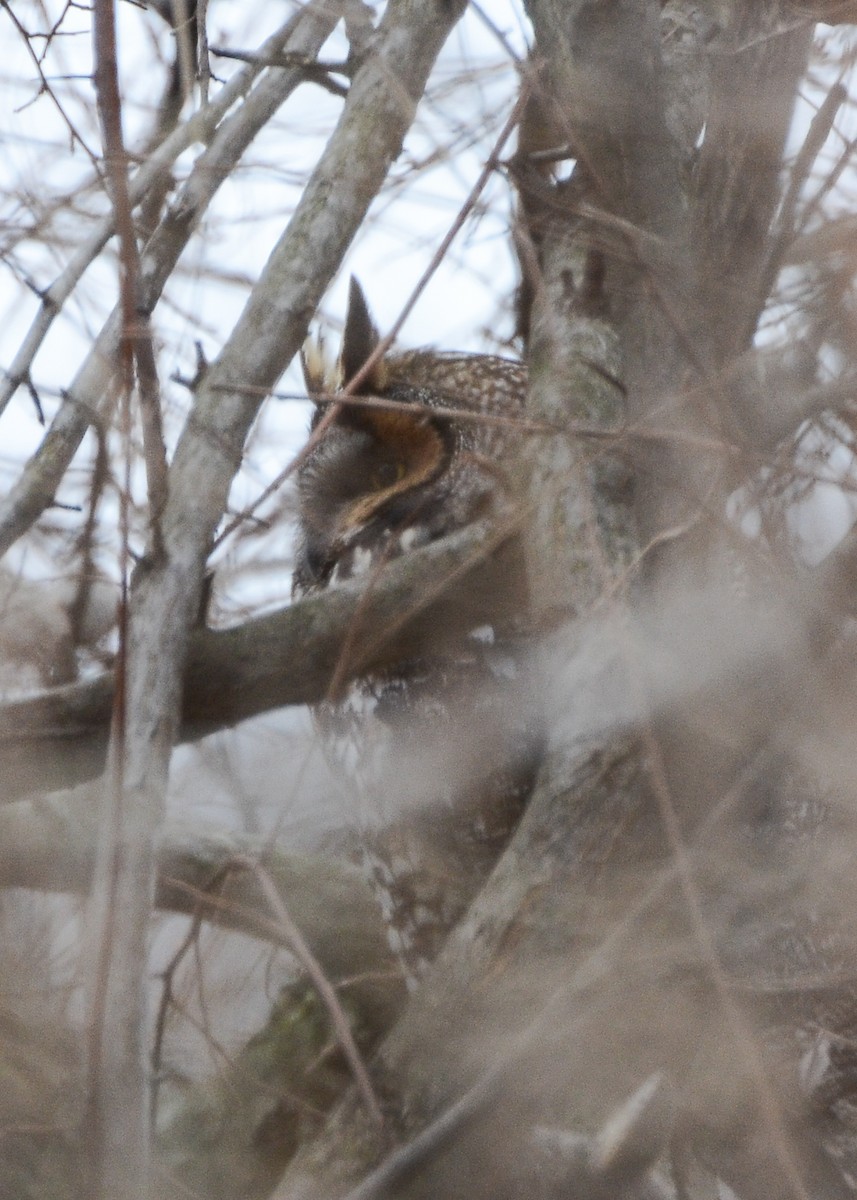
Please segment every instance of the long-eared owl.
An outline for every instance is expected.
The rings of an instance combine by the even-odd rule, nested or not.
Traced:
[[[465,573],[395,640],[389,657],[317,707],[316,716],[336,771],[346,779],[359,848],[408,983],[412,984],[483,881],[513,829],[528,794],[539,751],[539,727],[526,652],[526,590],[519,530],[508,534],[478,570]],[[294,594],[300,597],[360,576],[370,589],[386,562],[483,517],[508,513],[515,491],[514,453],[519,441],[527,374],[522,364],[498,357],[422,350],[388,353],[358,383],[359,405],[340,391],[357,375],[379,342],[361,290],[353,279],[337,374],[332,379],[315,355],[303,361],[308,389],[317,402],[311,429],[316,430],[330,404],[342,398],[332,419],[310,445],[298,476],[300,539],[294,574]]]

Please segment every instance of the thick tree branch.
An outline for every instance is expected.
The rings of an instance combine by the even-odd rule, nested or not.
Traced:
[[[224,351],[203,380],[170,468],[168,494],[157,537],[137,570],[132,591],[127,646],[127,680],[122,697],[125,725],[114,724],[111,752],[117,778],[111,805],[105,804],[87,936],[89,977],[93,980],[87,1129],[93,1134],[94,1195],[112,1200],[140,1200],[149,1195],[150,1149],[141,1054],[146,1019],[143,977],[126,966],[135,953],[143,970],[147,923],[154,890],[156,840],[164,809],[170,756],[180,722],[181,694],[191,629],[200,606],[205,562],[261,399],[242,386],[270,388],[294,355],[319,300],[401,146],[434,59],[462,6],[402,3],[387,8],[375,46],[356,73],[340,122]]]
[[[277,884],[294,922],[326,972],[336,980],[367,973],[363,986],[377,999],[374,972],[398,977],[376,903],[361,870],[345,862],[288,852],[266,838],[167,822],[159,841],[156,904],[165,911],[200,916],[207,921],[289,947],[287,940],[270,921],[270,905],[251,872],[226,869],[247,859],[262,862]],[[0,808],[0,887],[22,887],[47,891],[83,894],[89,889],[98,834],[97,797],[92,788],[85,787],[69,793],[19,802]]]
[[[180,739],[192,740],[283,705],[315,703],[324,698],[335,674],[344,679],[395,650],[395,640],[427,611],[450,584],[465,574],[478,595],[482,563],[498,535],[483,522],[390,562],[367,591],[365,581],[356,580],[225,631],[197,630],[192,634],[184,683]],[[53,790],[96,777],[103,770],[113,687],[111,672],[96,678],[0,706],[0,773],[3,779],[2,803],[29,791]],[[368,634],[359,640],[359,657],[350,656],[345,668],[341,658],[357,619]]]
[[[713,363],[720,365],[748,349],[768,297],[766,272],[774,216],[780,199],[783,153],[799,84],[805,73],[813,34],[813,20],[795,20],[795,5],[777,0],[742,0],[731,7],[727,26],[713,48],[710,108],[693,191],[693,240],[698,254],[702,299],[707,317],[705,333]]]
[[[104,814],[105,853],[99,853],[93,891],[95,900],[88,927],[89,973],[93,980],[89,1128],[94,1132],[95,1194],[117,1200],[135,1200],[148,1194],[150,1147],[141,1085],[140,1038],[145,1027],[145,990],[124,966],[134,953],[145,962],[144,936],[154,879],[156,835],[163,813],[170,756],[179,724],[182,685],[190,633],[200,602],[205,561],[260,400],[241,385],[270,388],[295,353],[322,294],[401,146],[434,59],[462,7],[400,3],[387,9],[375,45],[356,74],[338,126],[225,349],[203,381],[175,454],[159,534],[137,571],[132,592],[127,650],[126,726],[115,726],[112,753],[117,770],[117,797]]]

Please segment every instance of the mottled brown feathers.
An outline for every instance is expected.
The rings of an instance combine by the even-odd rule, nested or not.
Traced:
[[[526,587],[520,538],[512,532],[479,564],[453,581],[417,618],[400,624],[391,637],[355,626],[346,643],[363,673],[315,710],[328,755],[351,795],[358,847],[407,978],[414,983],[502,849],[527,796],[540,744],[538,707],[529,691],[525,633]],[[515,456],[522,435],[513,420],[522,415],[527,376],[522,364],[492,356],[422,350],[387,353],[355,388],[362,403],[350,406],[346,395],[329,423],[320,423],[339,389],[356,376],[379,341],[360,287],[353,281],[338,369],[331,374],[312,350],[303,359],[308,386],[317,397],[316,434],[298,476],[300,540],[293,587],[298,597],[360,575],[369,588],[387,561],[507,506],[516,486]],[[370,407],[373,396],[395,407]],[[364,643],[381,649],[368,658]],[[349,679],[346,662],[337,675]]]

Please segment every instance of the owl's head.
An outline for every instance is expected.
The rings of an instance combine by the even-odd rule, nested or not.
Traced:
[[[520,416],[526,385],[525,369],[519,363],[484,355],[452,355],[424,350],[385,354],[349,392],[303,462],[298,475],[300,543],[294,577],[295,593],[304,594],[370,569],[382,557],[388,559],[448,533],[485,514],[506,488],[503,460],[514,434],[509,427],[490,423],[493,415]],[[318,353],[310,350],[303,359],[307,389],[317,404],[310,431],[315,431],[336,395],[355,379],[380,342],[360,286],[352,279],[341,351],[336,370],[328,373]]]

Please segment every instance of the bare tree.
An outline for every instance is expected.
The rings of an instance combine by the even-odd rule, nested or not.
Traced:
[[[23,1197],[378,1197],[382,1196],[841,1197],[855,1187],[855,825],[853,743],[853,262],[853,29],[850,3],[534,0],[502,11],[452,0],[392,0],[380,16],[359,0],[308,0],[262,41],[260,12],[247,10],[245,45],[215,43],[219,5],[152,3],[155,13],[118,14],[147,32],[146,67],[163,55],[161,97],[126,73],[112,0],[95,0],[91,14],[73,5],[2,5],[9,34],[28,55],[29,100],[52,104],[63,129],[67,177],[35,197],[22,174],[2,252],[9,279],[36,299],[0,382],[0,413],[9,430],[26,404],[48,425],[28,455],[10,455],[0,511],[0,614],[3,921],[41,947],[74,946],[70,1005],[52,967],[6,945],[2,1008],[4,1186]],[[216,620],[229,595],[230,549],[252,564],[265,536],[293,537],[292,481],[348,405],[400,403],[375,366],[396,362],[367,329],[356,361],[348,319],[340,392],[309,364],[308,380],[326,410],[309,449],[251,492],[248,469],[271,440],[264,419],[290,388],[280,384],[361,226],[393,224],[403,190],[441,159],[450,177],[474,144],[484,159],[401,318],[465,229],[515,196],[509,239],[519,260],[516,344],[528,368],[527,410],[508,422],[503,505],[355,577],[262,611]],[[340,854],[259,831],[180,826],[167,815],[179,744],[207,741],[191,775],[218,753],[209,736],[281,707],[336,702],[347,684],[400,661],[403,636],[445,645],[447,619],[464,594],[473,626],[510,562],[527,570],[514,614],[540,746],[521,817],[483,876],[449,880],[468,902],[433,962],[404,985],[395,944],[345,832]],[[217,356],[193,361],[194,321],[184,324],[176,374],[167,314],[181,310],[181,274],[216,241],[218,202],[246,169],[274,176],[281,161],[251,159],[260,137],[283,138],[279,110],[310,90],[330,104],[329,128],[258,278],[242,280],[211,258],[210,283],[246,285],[246,300]],[[275,998],[265,992],[239,1048],[220,1046],[207,1024],[205,929],[215,925],[289,954]],[[445,126],[443,47],[462,19],[486,31],[508,68],[502,105],[484,119],[473,98],[492,76],[468,70],[469,102]],[[51,353],[74,316],[90,342],[53,397]],[[195,1050],[169,1031],[178,1014],[197,1030],[219,1067],[171,1078]],[[155,991],[151,942],[168,912],[185,916]],[[39,933],[18,900],[26,895],[89,896],[83,909],[44,907]],[[413,169],[390,175],[417,120],[436,144]],[[92,76],[65,71],[66,37],[92,33]],[[276,772],[303,778],[303,751],[282,731]],[[807,524],[824,499],[844,515],[812,545]],[[27,555],[53,557],[59,582],[27,579]],[[193,958],[200,1019],[182,993],[182,973]],[[528,37],[526,57],[504,22],[514,17]],[[388,765],[385,788],[407,790]],[[243,784],[222,770],[235,802]]]

